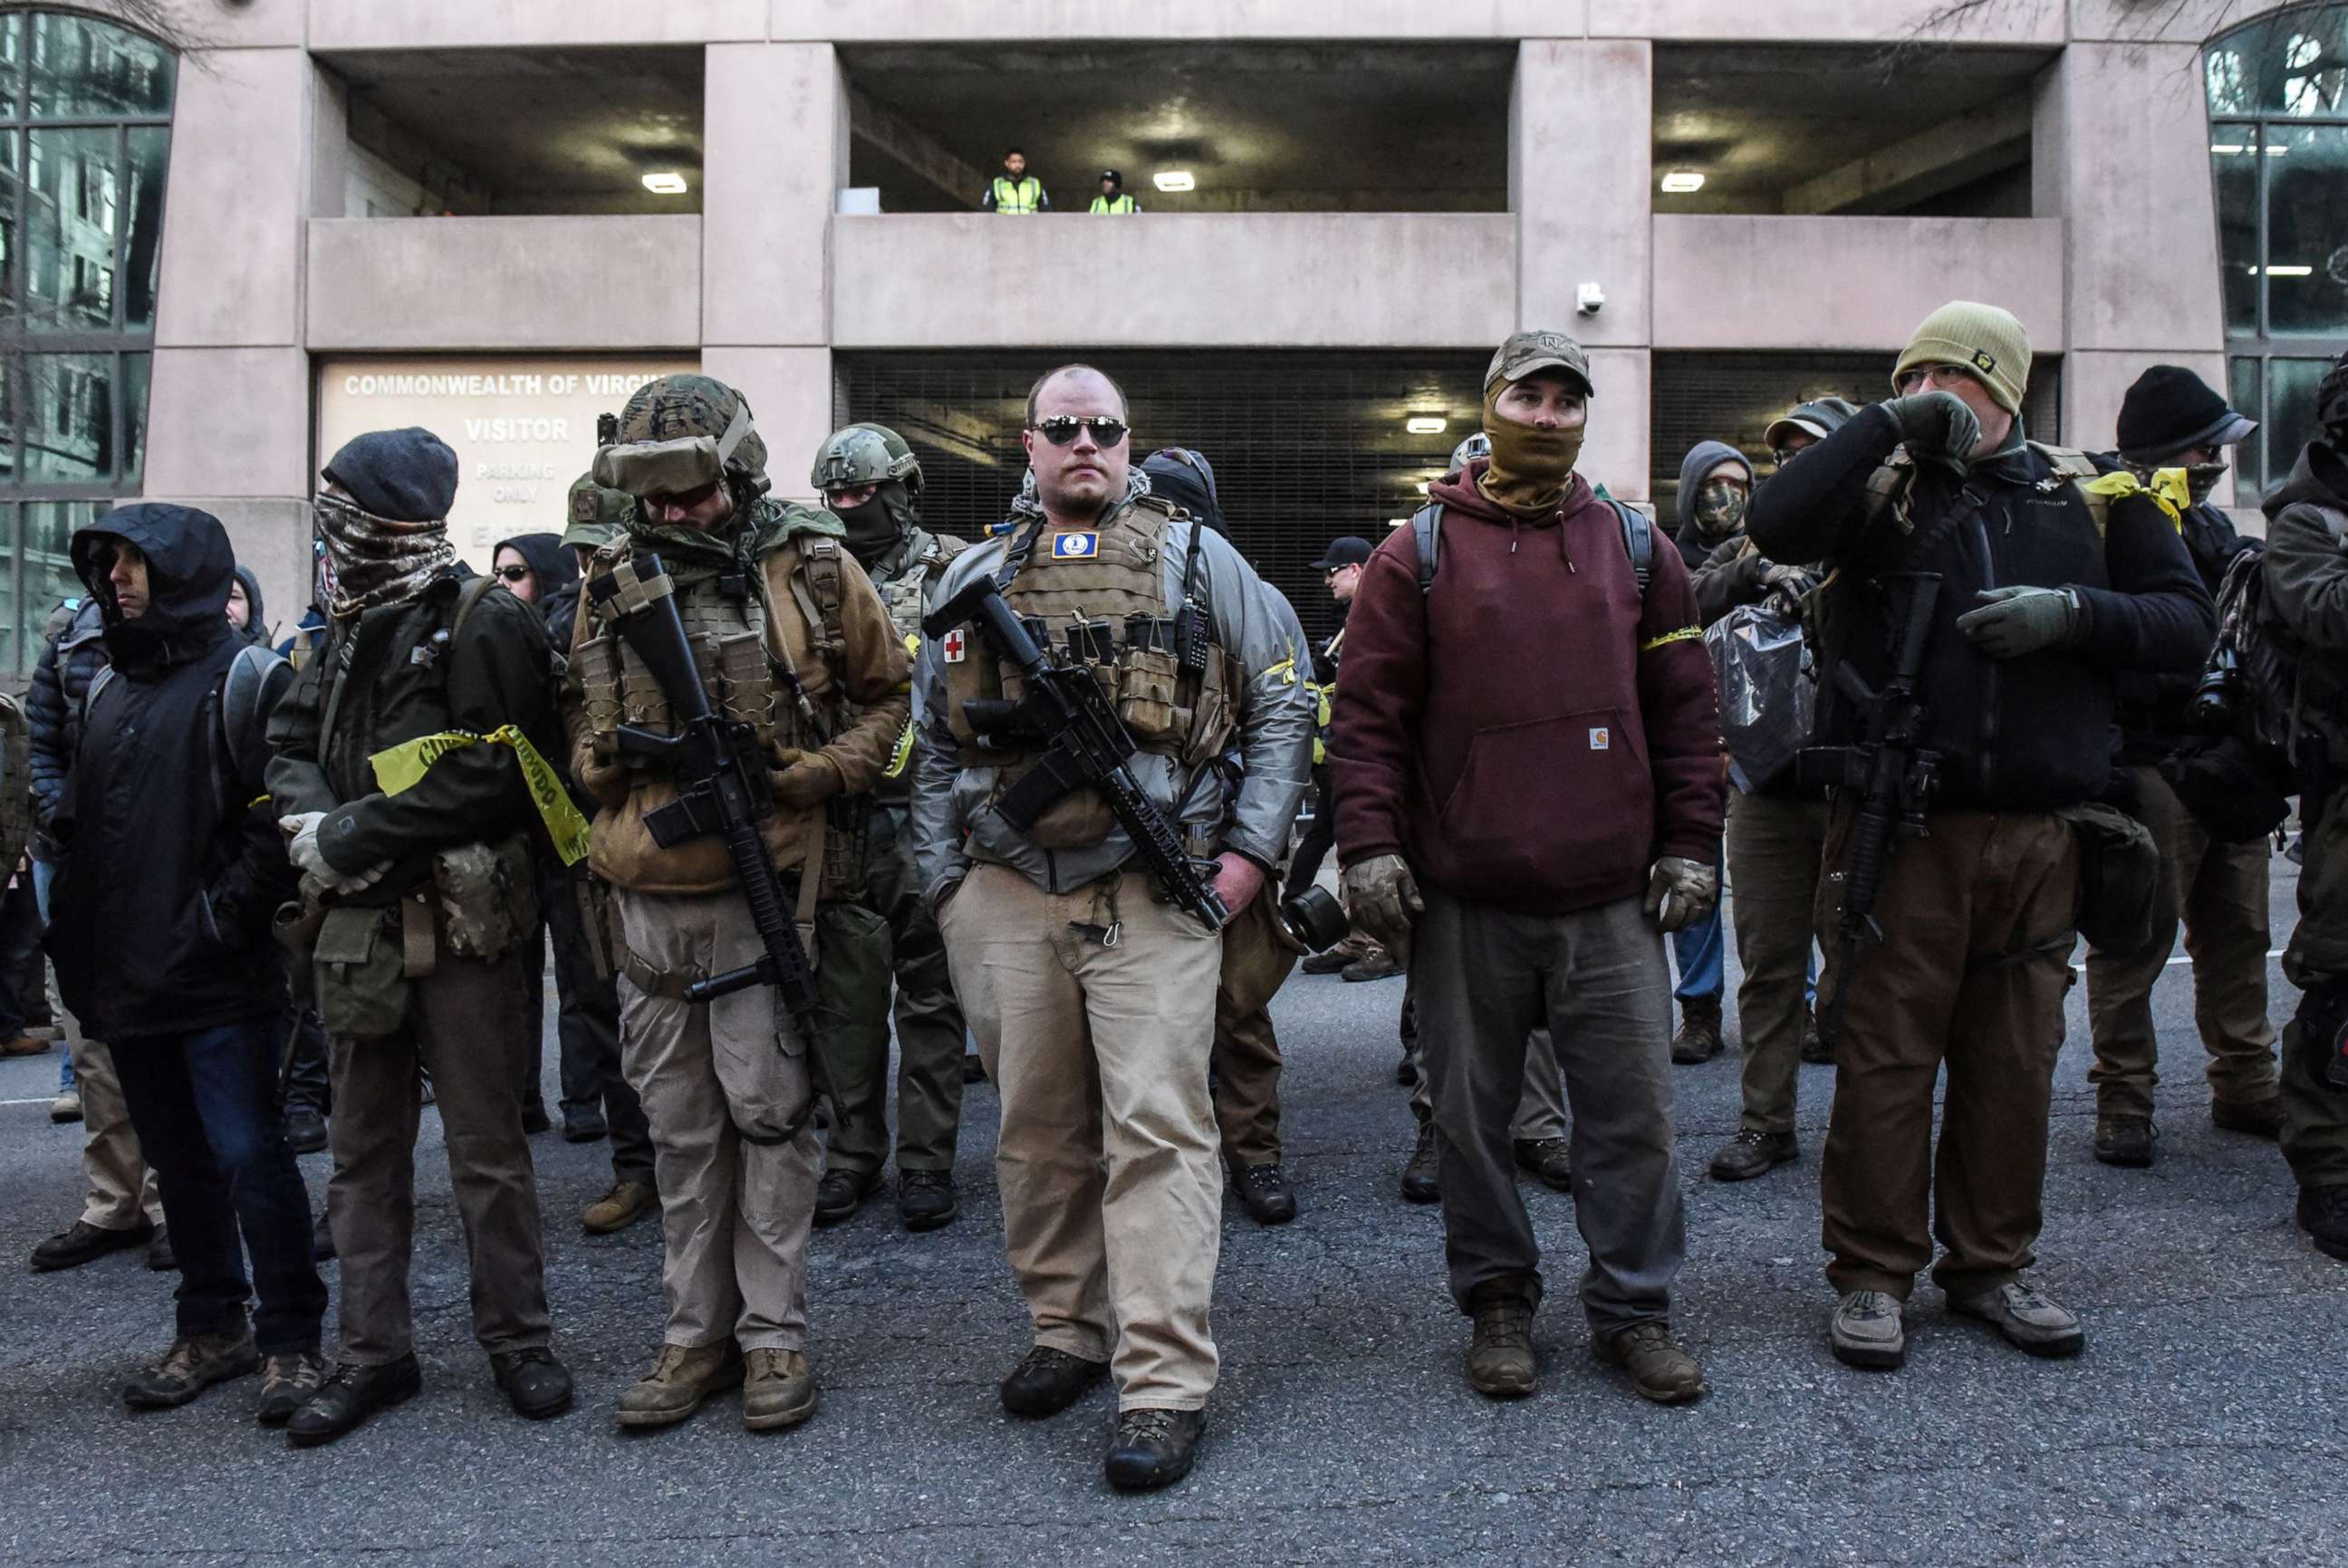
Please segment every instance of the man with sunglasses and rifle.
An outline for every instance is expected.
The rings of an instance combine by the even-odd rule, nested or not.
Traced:
[[[620,1426],[660,1428],[685,1419],[710,1395],[740,1384],[746,1429],[788,1428],[813,1415],[819,1396],[805,1350],[805,1274],[817,1192],[818,1125],[830,1116],[812,1039],[839,1002],[819,978],[833,912],[861,892],[864,798],[883,771],[907,719],[905,653],[880,598],[847,548],[835,515],[767,499],[767,450],[740,393],[711,377],[685,374],[648,383],[603,432],[593,480],[635,499],[623,534],[592,560],[563,703],[574,777],[597,803],[589,864],[611,893],[605,925],[620,974],[623,1067],[649,1119],[664,1227],[666,1325],[656,1362],[617,1402]]]
[[[2021,410],[2032,356],[2022,323],[1996,306],[1958,301],[1928,315],[1894,364],[1891,398],[1855,413],[1755,496],[1750,536],[1770,560],[1826,562],[1832,574],[1813,601],[1821,656],[1815,748],[1798,759],[1803,781],[1832,790],[1817,927],[1833,943],[1819,1020],[1838,1069],[1822,1168],[1823,1239],[1838,1302],[1828,1326],[1831,1351],[1849,1366],[1890,1370],[1905,1361],[1903,1306],[1927,1264],[1952,1312],[1982,1320],[2031,1356],[2069,1357],[2085,1345],[2078,1318],[2024,1277],[2040,1232],[2051,1094],[2075,930],[2116,923],[2126,820],[2096,804],[2110,788],[2118,673],[2196,668],[2214,635],[2212,605],[2166,508],[2128,475],[2105,476],[2082,454],[2027,441]],[[1948,1090],[1937,1151],[1932,1140],[1934,1085],[1945,1063]],[[2130,913],[2148,922],[2148,895]]]
[[[1121,390],[1097,368],[1071,364],[1044,376],[1028,394],[1023,435],[1037,502],[948,567],[918,662],[913,837],[923,889],[938,916],[955,985],[1003,1104],[997,1163],[1010,1262],[1032,1315],[1034,1346],[999,1388],[1005,1411],[1035,1418],[1057,1414],[1113,1371],[1120,1407],[1106,1474],[1122,1491],[1168,1486],[1190,1470],[1218,1367],[1209,1315],[1219,1247],[1221,1166],[1207,1076],[1225,924],[1270,891],[1308,771],[1313,715],[1285,609],[1229,542],[1132,483],[1128,408]]]

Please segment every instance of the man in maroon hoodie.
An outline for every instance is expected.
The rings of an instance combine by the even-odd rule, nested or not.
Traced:
[[[1704,917],[1715,904],[1724,801],[1715,688],[1681,555],[1574,474],[1591,388],[1583,351],[1563,334],[1532,331],[1508,339],[1487,371],[1483,421],[1493,452],[1431,487],[1441,518],[1424,572],[1417,527],[1395,531],[1373,555],[1356,591],[1329,749],[1336,791],[1337,846],[1354,917],[1411,966],[1434,1104],[1450,1289],[1474,1326],[1467,1363],[1470,1386],[1497,1398],[1531,1394],[1539,1381],[1529,1326],[1543,1290],[1535,1236],[1514,1182],[1510,1133],[1530,1030],[1550,1028],[1573,1117],[1572,1181],[1590,1262],[1580,1291],[1596,1355],[1658,1402],[1686,1403],[1705,1392],[1700,1367],[1669,1335],[1669,1291],[1685,1250],[1672,1119],[1670,987],[1661,937]],[[1647,561],[1644,592],[1632,552],[1635,536]]]

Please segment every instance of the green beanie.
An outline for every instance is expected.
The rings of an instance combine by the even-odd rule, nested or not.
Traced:
[[[2032,355],[2026,330],[2013,315],[1997,306],[1955,300],[1935,310],[1917,327],[1892,370],[1893,386],[1910,369],[1945,364],[1962,366],[1986,385],[1994,401],[2010,414],[2019,414],[2028,378]]]

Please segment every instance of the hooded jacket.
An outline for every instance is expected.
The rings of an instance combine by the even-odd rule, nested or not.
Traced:
[[[249,568],[238,563],[233,568],[234,578],[242,584],[248,606],[248,619],[241,639],[246,643],[265,645],[269,641],[269,625],[259,578]]]
[[[1714,682],[1684,563],[1674,552],[1658,550],[1643,601],[1624,546],[1620,515],[1577,474],[1554,513],[1526,521],[1488,501],[1475,485],[1486,459],[1431,485],[1445,512],[1436,578],[1422,594],[1411,530],[1393,530],[1373,552],[1353,601],[1329,745],[1341,864],[1400,852],[1421,882],[1462,900],[1525,914],[1562,915],[1641,893],[1659,855],[1712,862],[1721,841],[1725,797]]]
[[[94,595],[80,598],[65,627],[43,647],[26,700],[35,829],[34,849],[36,858],[54,864],[58,851],[49,834],[51,819],[63,794],[80,743],[83,703],[89,683],[108,660],[101,606]]]
[[[1721,543],[1744,537],[1741,528],[1719,538],[1707,538],[1699,529],[1694,516],[1694,498],[1704,477],[1721,463],[1734,463],[1744,469],[1749,490],[1756,475],[1752,464],[1740,450],[1725,442],[1708,440],[1697,443],[1684,457],[1681,468],[1676,503],[1678,524],[1674,538],[1684,562],[1691,573],[1700,569]]]
[[[2263,567],[2269,609],[2306,649],[2300,665],[2303,711],[2331,729],[2330,752],[2335,772],[2348,764],[2348,462],[2334,447],[2319,442],[2302,449],[2288,480],[2267,498],[2262,507],[2270,521]]]
[[[1890,507],[1870,507],[1867,482],[1900,444],[1897,420],[1880,403],[1862,411],[1776,476],[1756,497],[1750,533],[1772,560],[1828,562],[1839,574],[1829,610],[1836,625],[1823,651],[1815,738],[1822,746],[1846,746],[1862,739],[1866,718],[1832,675],[1832,661],[1844,658],[1869,687],[1879,690],[1890,673],[1892,638],[1905,614],[1880,582],[1887,573],[1933,572],[1941,577],[1919,686],[1926,717],[1922,747],[1941,756],[1937,807],[1951,810],[2050,810],[2106,797],[2117,748],[2116,679],[2124,671],[2193,671],[2215,637],[2214,606],[2172,523],[2147,493],[2111,502],[2103,538],[2077,487],[2025,441],[2020,419],[2003,449],[1972,463],[1962,479],[1937,464],[1917,464],[1909,510],[1915,531],[1902,531]],[[1978,605],[1982,590],[2013,584],[2071,589],[2081,611],[2078,642],[2005,662],[1990,658],[1954,624]]]
[[[181,1034],[278,1013],[284,1005],[283,970],[270,928],[275,907],[292,893],[295,879],[264,789],[261,718],[292,682],[282,662],[269,667],[258,716],[242,738],[229,735],[221,694],[230,665],[249,645],[224,614],[234,565],[224,528],[208,513],[154,502],[118,508],[72,537],[70,558],[101,610],[113,673],[93,696],[78,754],[54,820],[62,852],[46,943],[66,1003],[91,1035],[118,1048],[143,1037]],[[149,608],[134,619],[119,614],[104,561],[116,540],[132,543],[148,558]]]
[[[509,537],[497,542],[497,553],[510,548],[521,555],[535,577],[538,594],[534,605],[543,620],[551,645],[561,651],[571,648],[582,583],[576,554],[561,542],[562,535],[551,532],[531,532]]]

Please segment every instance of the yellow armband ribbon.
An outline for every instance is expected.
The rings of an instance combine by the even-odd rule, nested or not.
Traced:
[[[2181,468],[2156,469],[2152,482],[2148,487],[2125,468],[2090,480],[2076,481],[2081,491],[2116,500],[2139,493],[2149,497],[2159,508],[2174,528],[2181,532],[2183,512],[2193,505],[2186,473]]]
[[[1701,626],[1688,626],[1666,634],[1641,644],[1639,651],[1643,653],[1653,651],[1674,643],[1702,639],[1704,632]]]
[[[572,866],[587,856],[590,827],[572,800],[558,774],[523,734],[510,725],[484,735],[450,731],[420,737],[371,756],[370,764],[377,785],[386,796],[396,796],[419,782],[437,760],[450,752],[480,743],[505,745],[514,750],[532,801],[563,863]]]

